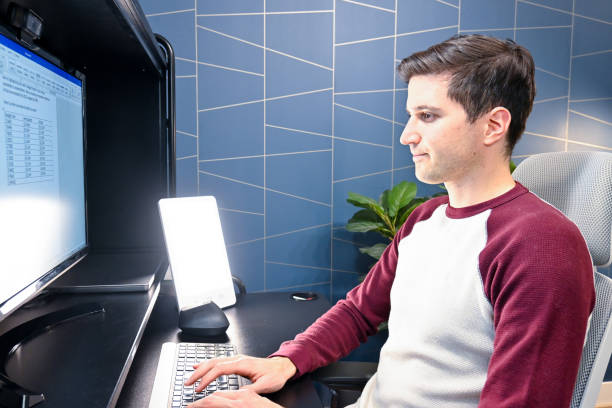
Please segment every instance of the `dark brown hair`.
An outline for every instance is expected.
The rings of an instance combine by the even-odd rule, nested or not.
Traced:
[[[448,97],[462,105],[466,112],[469,120],[473,122],[487,112],[498,106],[506,107],[511,114],[511,122],[507,133],[506,152],[509,156],[524,130],[527,119],[531,111],[535,95],[534,66],[533,58],[528,50],[511,40],[504,41],[494,38],[476,34],[472,35],[457,35],[424,51],[418,52],[402,60],[397,68],[400,76],[407,83],[412,76],[449,73],[450,77],[448,88]]]

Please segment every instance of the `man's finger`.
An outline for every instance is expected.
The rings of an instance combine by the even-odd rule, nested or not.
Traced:
[[[243,360],[239,358],[239,359],[221,362],[215,365],[207,372],[201,377],[199,386],[194,391],[199,392],[202,390],[215,379],[222,375],[236,374],[240,374],[240,370],[241,364]],[[190,379],[191,380],[196,374],[194,373]]]
[[[215,397],[230,400],[239,400],[245,397],[245,393],[246,394],[252,391],[250,391],[245,390],[242,389],[238,390],[223,390],[217,391],[212,394],[204,399],[206,399],[214,396]]]
[[[215,392],[215,394],[209,396],[201,399],[188,406],[188,408],[205,408],[209,407],[216,408],[232,408],[237,406],[235,401],[217,396]]]
[[[240,357],[236,356],[228,357],[212,359],[203,361],[197,364],[197,367],[194,365],[195,370],[185,384],[188,385],[192,385],[195,381],[203,376],[214,367],[219,364],[221,364],[235,360]]]
[[[190,385],[194,383],[198,379],[208,371],[216,364],[219,362],[215,359],[207,360],[201,362],[194,366],[195,370],[189,378],[185,383],[185,385]]]

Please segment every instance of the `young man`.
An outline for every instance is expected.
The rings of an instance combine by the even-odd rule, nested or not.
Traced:
[[[211,361],[198,366],[188,383],[202,377],[202,386],[223,373],[239,373],[253,379],[249,389],[231,393],[219,393],[195,403],[192,407],[277,406],[256,394],[278,390],[290,379],[342,358],[374,332],[381,321],[389,320],[389,337],[382,349],[377,373],[367,384],[356,407],[568,407],[571,398],[590,313],[594,305],[593,273],[588,249],[577,227],[559,212],[512,179],[509,169],[510,153],[522,133],[534,99],[534,63],[528,51],[512,42],[476,35],[455,37],[404,59],[397,70],[408,83],[407,112],[411,115],[399,142],[411,147],[417,179],[427,183],[445,183],[449,196],[429,200],[413,212],[363,283],[355,288],[307,330],[285,344],[269,359],[241,357]]]

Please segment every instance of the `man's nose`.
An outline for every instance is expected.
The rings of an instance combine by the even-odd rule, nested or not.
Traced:
[[[421,138],[420,136],[412,124],[410,120],[409,120],[406,125],[404,129],[400,138],[400,142],[402,145],[417,144],[420,142]]]

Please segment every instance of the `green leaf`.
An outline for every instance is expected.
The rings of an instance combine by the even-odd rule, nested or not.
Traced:
[[[378,215],[383,219],[384,210],[382,206],[372,198],[368,197],[355,193],[349,192],[349,197],[346,201],[358,207],[367,208],[371,209]]]
[[[386,189],[388,190],[383,191],[379,198],[379,204],[386,210],[384,211],[388,211],[389,205],[389,198],[390,190]]]
[[[359,249],[360,252],[366,254],[375,258],[376,259],[380,259],[381,256],[385,249],[386,249],[387,245],[382,243],[379,243],[374,245],[370,247],[366,247],[360,248]]]
[[[351,222],[347,223],[346,229],[351,232],[367,232],[372,230],[376,230],[384,227],[384,224],[380,222],[362,221]]]
[[[387,199],[388,203],[388,212],[390,217],[393,218],[396,216],[399,209],[407,205],[416,196],[417,188],[416,183],[403,181],[393,187],[393,188],[388,195]]]
[[[393,231],[387,228],[383,227],[379,228],[376,230],[382,235],[386,237],[391,241],[392,241],[395,234]]]
[[[369,209],[364,209],[359,211],[354,214],[352,218],[348,221],[349,223],[353,222],[362,221],[381,222],[381,218],[372,210],[368,208]]]
[[[400,209],[397,220],[397,224],[398,228],[403,225],[406,220],[413,211],[417,207],[426,201],[427,201],[427,198],[418,198],[412,200],[409,204]]]

